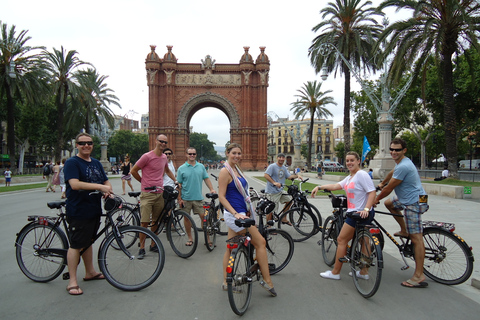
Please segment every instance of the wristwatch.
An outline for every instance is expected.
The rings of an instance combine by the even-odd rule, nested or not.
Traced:
[[[370,210],[370,208],[365,207],[364,210],[365,211],[369,212]]]

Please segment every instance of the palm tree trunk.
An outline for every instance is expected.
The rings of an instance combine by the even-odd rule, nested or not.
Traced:
[[[68,92],[68,85],[63,85],[58,89],[63,91],[63,95],[59,92],[57,95],[57,112],[58,110],[57,119],[57,145],[54,152],[54,161],[60,161],[61,157],[61,152],[63,148],[64,144],[64,114],[66,107],[66,103]]]
[[[457,131],[456,124],[456,114],[454,102],[453,74],[452,67],[451,54],[444,54],[444,59],[443,63],[444,67],[443,71],[444,75],[444,115],[446,152],[446,156],[448,163],[448,169],[452,177],[456,178],[458,174],[457,163],[457,142],[456,135]]]
[[[308,145],[307,143],[308,148],[307,153],[307,166],[308,170],[310,170],[312,166],[311,165],[311,151],[313,143],[312,139],[313,137],[314,116],[314,114],[315,110],[312,114],[311,112],[311,118],[309,132]]]
[[[344,105],[344,139],[344,143],[345,157],[348,150],[349,152],[351,147],[350,144],[350,139],[351,141],[350,132],[350,77],[350,71],[348,67],[344,64],[343,63],[345,78]]]
[[[7,147],[10,161],[10,165],[14,173],[16,168],[17,168],[16,164],[15,143],[15,127],[14,112],[15,102],[11,94],[10,87],[7,82],[5,84],[7,103]]]

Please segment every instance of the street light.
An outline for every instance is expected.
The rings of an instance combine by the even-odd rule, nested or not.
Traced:
[[[473,152],[472,148],[473,136],[471,135],[469,135],[467,139],[469,140],[470,146],[470,172],[472,169],[472,154],[473,156],[472,150]]]

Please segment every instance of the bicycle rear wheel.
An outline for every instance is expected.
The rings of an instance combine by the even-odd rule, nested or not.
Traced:
[[[187,258],[191,256],[195,253],[198,243],[198,232],[194,221],[190,215],[185,212],[181,210],[171,210],[171,215],[167,227],[167,237],[173,250],[178,256],[183,258]],[[193,244],[190,244],[189,239],[189,235],[190,233],[193,240]]]
[[[244,246],[232,251],[227,267],[227,280],[228,296],[230,305],[235,314],[239,315],[243,315],[246,311],[250,302],[252,293],[252,279],[248,274],[251,265],[246,248]]]
[[[127,253],[118,248],[120,247],[115,238],[113,233],[110,233],[99,250],[98,257],[99,266],[106,279],[112,286],[125,291],[137,291],[149,286],[157,279],[163,270],[165,259],[165,252],[162,244],[158,237],[152,232],[145,228],[134,226],[124,226],[119,228],[122,242],[130,243],[133,238],[139,245],[139,234],[143,233],[145,236],[145,244],[152,244],[158,248],[158,252],[148,251],[143,259],[139,259],[135,256],[136,252],[132,252],[138,247],[136,245],[127,250]]]
[[[330,216],[325,219],[324,224],[322,230],[322,236],[321,241],[322,253],[324,261],[328,266],[332,266],[335,262],[335,255],[336,257],[338,230],[337,221],[334,216]]]
[[[23,228],[17,237],[16,244],[16,257],[17,263],[23,273],[30,279],[37,282],[48,282],[58,277],[63,271],[67,262],[66,259],[66,252],[69,246],[67,238],[63,231],[57,227],[53,227],[50,225],[41,225],[37,223],[31,223]]]
[[[368,230],[358,230],[351,250],[351,257],[350,262],[353,281],[358,292],[365,298],[372,297],[378,289],[380,284],[383,266],[383,257],[379,241],[376,236],[372,236]]]
[[[316,228],[315,233],[316,234],[320,232],[321,232],[321,228],[323,221],[322,217],[319,210],[312,204],[310,202],[309,205],[310,206],[312,211],[316,216],[317,220],[317,224],[318,228]]]
[[[216,213],[214,209],[215,208],[210,208],[204,218],[203,224],[204,236],[205,244],[209,252],[213,251],[216,245],[216,237],[217,233],[216,226],[217,225],[216,218]]]
[[[316,232],[318,223],[317,224],[317,219],[313,213],[307,207],[301,206],[303,207],[296,207],[289,210],[280,215],[277,226],[279,230],[280,229],[285,231],[289,233],[293,240],[293,241],[298,242],[304,241],[308,239],[313,236]]]
[[[118,227],[128,225],[140,226],[140,218],[136,212],[133,211],[136,210],[127,206],[123,206],[122,208],[119,208],[115,210],[111,213],[112,219],[113,221]]]
[[[454,285],[465,282],[471,275],[473,270],[473,256],[470,250],[464,241],[455,234],[443,229],[430,227],[423,230],[423,236],[425,248],[424,273],[430,278],[435,281],[443,284]]]
[[[292,259],[294,251],[294,244],[293,240],[290,235],[286,232],[282,230],[275,230],[267,229],[266,240],[266,247],[270,274],[272,275],[277,273],[284,269]]]

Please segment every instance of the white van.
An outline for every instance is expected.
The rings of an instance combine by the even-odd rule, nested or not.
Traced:
[[[329,161],[327,162],[323,162],[323,167],[326,169],[343,169],[344,167],[344,166],[337,162],[333,162]]]
[[[461,160],[459,163],[459,169],[462,170],[469,170],[470,168],[470,160]],[[480,169],[480,159],[472,159],[471,162],[471,168],[476,170]]]

